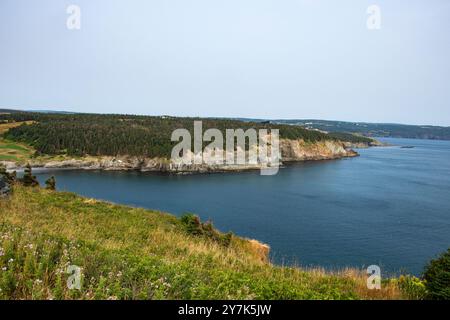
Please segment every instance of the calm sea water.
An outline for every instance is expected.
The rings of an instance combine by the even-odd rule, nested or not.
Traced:
[[[307,162],[287,166],[274,176],[260,176],[258,172],[199,175],[163,175],[128,172],[61,171],[36,173],[42,183],[49,175],[56,175],[59,190],[72,191],[82,195],[140,207],[151,208],[180,215],[186,212],[196,213],[204,220],[211,219],[221,231],[232,231],[238,235],[257,239],[270,245],[274,262],[307,266],[321,266],[332,269],[350,266],[363,267],[377,263],[385,273],[408,272],[419,275],[426,262],[450,246],[450,142],[442,141],[395,139],[382,139],[397,146],[359,150],[361,157],[332,161]],[[415,148],[400,148],[401,144]]]

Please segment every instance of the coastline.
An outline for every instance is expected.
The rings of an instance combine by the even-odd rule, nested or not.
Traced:
[[[131,156],[123,155],[125,156],[88,156],[81,158],[76,158],[54,159],[50,158],[38,159],[31,159],[26,163],[20,163],[12,161],[0,161],[9,172],[15,170],[22,171],[28,162],[33,169],[97,170],[108,171],[129,171],[154,172],[180,174],[201,173],[214,173],[237,172],[260,170],[265,167],[261,164],[251,165],[252,164],[241,165],[215,164],[217,165],[201,164],[179,164],[173,163],[170,159],[159,157],[152,158]],[[349,146],[342,142],[328,140],[319,142],[311,143],[300,140],[294,140],[282,139],[280,145],[280,149],[282,157],[280,165],[284,163],[310,161],[335,160],[344,158],[360,156],[359,154],[351,148],[357,146]]]

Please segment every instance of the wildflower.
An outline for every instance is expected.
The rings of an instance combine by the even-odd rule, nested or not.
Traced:
[[[15,259],[11,258],[8,260],[8,263],[12,263],[14,260]]]
[[[4,240],[9,240],[10,238],[8,234],[4,234],[0,237]]]

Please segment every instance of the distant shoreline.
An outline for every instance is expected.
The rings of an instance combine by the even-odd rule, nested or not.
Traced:
[[[178,174],[199,173],[224,172],[236,172],[256,170],[260,170],[265,167],[261,164],[230,165],[228,164],[182,164],[174,163],[169,159],[161,157],[157,158],[151,158],[132,156],[105,156],[72,158],[65,156],[61,158],[45,156],[46,158],[24,160],[20,163],[12,161],[0,161],[5,165],[8,170],[19,170],[24,168],[27,163],[33,168],[64,169],[99,170],[112,171],[131,171],[154,172],[161,172]],[[282,162],[305,161],[330,160],[358,156],[358,153],[342,142],[330,140],[322,141],[311,143],[300,140],[281,139],[280,144],[280,150],[282,157]]]

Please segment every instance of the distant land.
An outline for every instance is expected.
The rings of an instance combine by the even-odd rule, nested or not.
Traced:
[[[326,133],[348,133],[361,135],[369,137],[382,137],[405,138],[422,139],[445,140],[450,140],[450,127],[435,126],[427,125],[410,125],[390,123],[351,122],[340,121],[305,119],[275,119],[271,120],[259,119],[252,119],[238,118],[240,121],[265,122],[276,124],[298,125],[308,129],[320,130]]]
[[[58,114],[76,114],[76,112],[65,111],[53,110],[30,110],[12,109],[4,109],[0,108],[0,113],[11,113],[22,112],[39,113]]]
[[[450,127],[427,125],[412,125],[392,123],[351,122],[345,121],[324,120],[310,119],[269,119],[247,118],[213,118],[206,117],[202,119],[214,119],[235,120],[247,122],[251,122],[268,124],[289,125],[300,126],[307,129],[321,131],[325,133],[338,134],[349,134],[370,137],[381,137],[404,138],[421,139],[444,140],[450,140]],[[64,115],[77,114],[76,112],[51,110],[26,110],[0,109],[0,114],[9,113],[25,112],[51,114],[60,114]],[[340,138],[349,137],[340,135]]]
[[[210,172],[256,170],[261,168],[261,164],[235,165],[220,164],[216,165],[200,164],[196,165],[175,163],[170,159],[174,146],[179,142],[170,140],[175,129],[183,128],[194,133],[194,120],[201,120],[203,129],[214,128],[224,132],[229,129],[279,129],[280,151],[284,162],[339,159],[346,157],[353,157],[359,155],[351,148],[362,148],[381,144],[376,140],[363,136],[343,133],[334,133],[328,134],[294,125],[282,124],[270,124],[263,122],[246,122],[222,118],[188,118],[165,116],[151,116],[108,114],[58,113],[0,110],[0,160],[9,169],[18,169],[29,163],[32,167],[61,168],[73,168],[115,170],[133,170],[184,173],[189,172]]]

